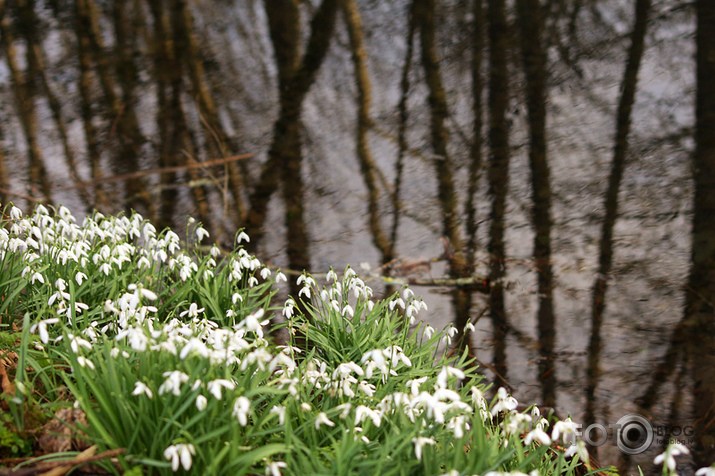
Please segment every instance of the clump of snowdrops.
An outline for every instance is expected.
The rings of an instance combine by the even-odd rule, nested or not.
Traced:
[[[375,300],[367,284],[348,266],[340,275],[332,270],[319,280],[305,273],[297,277],[301,291],[277,304],[275,296],[285,275],[264,265],[241,246],[250,238],[239,231],[232,252],[199,246],[210,234],[190,218],[183,241],[172,230],[159,231],[139,215],[107,217],[97,212],[79,222],[65,206],[53,211],[39,205],[30,216],[11,205],[5,208],[0,229],[0,326],[17,357],[14,395],[7,402],[19,429],[29,407],[40,407],[50,416],[59,408],[75,406],[85,412],[87,425],[80,425],[81,437],[103,450],[124,448],[116,462],[104,464],[105,470],[116,473],[140,471],[150,474],[357,474],[570,474],[589,459],[582,443],[570,444],[578,426],[569,420],[549,423],[535,407],[519,414],[516,400],[501,388],[489,402],[486,390],[467,356],[445,353],[454,330],[436,332],[416,319],[426,305],[407,288],[384,300]],[[286,345],[278,345],[273,333],[281,329],[289,336]]]

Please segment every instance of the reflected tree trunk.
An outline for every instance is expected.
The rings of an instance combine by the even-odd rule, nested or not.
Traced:
[[[482,151],[483,143],[482,135],[483,131],[483,110],[482,97],[484,90],[484,83],[482,70],[484,45],[484,30],[485,26],[483,0],[473,0],[472,53],[471,71],[472,85],[472,114],[473,118],[472,141],[470,152],[468,187],[466,203],[466,233],[467,237],[466,252],[466,264],[469,274],[473,274],[475,265],[475,254],[477,247],[478,222],[477,220],[475,199],[482,171],[483,155]]]
[[[386,265],[393,260],[393,248],[390,243],[380,221],[380,191],[378,187],[378,176],[379,172],[368,143],[368,133],[370,129],[371,86],[367,66],[367,55],[364,44],[361,18],[355,0],[341,0],[341,5],[347,26],[352,53],[352,59],[355,70],[355,78],[358,92],[357,99],[357,119],[356,150],[362,176],[368,192],[368,222],[373,242],[381,255],[381,264]]]
[[[508,56],[509,28],[506,17],[504,0],[488,0],[487,5],[488,33],[490,46],[489,51],[489,94],[488,98],[490,163],[488,170],[489,192],[492,199],[488,248],[490,263],[489,277],[491,286],[489,301],[494,343],[493,364],[497,385],[507,387],[506,347],[507,321],[503,280],[506,269],[505,259],[506,255],[504,238],[510,155],[509,148],[509,127],[506,116],[509,100]]]
[[[613,232],[618,213],[618,194],[628,152],[628,137],[631,125],[631,114],[636,95],[638,74],[643,53],[651,0],[637,0],[635,8],[635,21],[631,36],[631,42],[621,87],[621,94],[617,111],[615,136],[612,162],[604,204],[605,213],[601,231],[598,273],[592,292],[591,329],[588,351],[585,423],[595,423],[596,413],[596,391],[600,376],[600,358],[602,347],[601,330],[603,315],[606,308],[606,297],[613,258]],[[590,449],[596,457],[598,453],[596,446]]]
[[[65,157],[65,161],[69,169],[71,178],[78,184],[79,196],[86,206],[90,206],[91,200],[88,192],[79,176],[74,152],[71,146],[61,109],[60,102],[51,87],[47,75],[45,68],[44,54],[42,50],[39,32],[37,27],[38,19],[35,14],[34,0],[21,0],[17,2],[18,16],[18,31],[22,33],[26,42],[26,54],[28,75],[39,80],[51,111],[61,142]]]
[[[392,222],[390,232],[390,256],[397,257],[397,242],[401,205],[400,198],[401,194],[405,156],[408,150],[407,133],[407,125],[409,113],[408,108],[408,101],[410,93],[410,73],[412,66],[412,59],[414,51],[414,39],[416,28],[413,4],[409,7],[408,20],[407,47],[400,82],[400,100],[398,106],[398,131],[397,135],[398,151],[395,166],[395,176],[392,193]]]
[[[300,136],[300,118],[304,100],[328,51],[336,19],[338,0],[323,0],[311,20],[310,35],[303,58],[299,57],[300,35],[300,12],[297,0],[266,0],[264,4],[269,22],[270,33],[278,69],[279,83],[280,113],[274,127],[273,141],[258,184],[251,197],[251,209],[247,218],[247,230],[252,239],[252,248],[260,240],[270,198],[280,181],[285,209],[285,222],[287,230],[287,251],[289,268],[300,271],[310,268],[309,241],[304,216],[302,168],[302,154]],[[296,296],[300,287],[292,281],[291,292]]]
[[[415,0],[414,5],[415,20],[420,32],[421,59],[429,94],[431,143],[434,155],[433,159],[438,185],[437,197],[442,217],[442,233],[454,253],[448,253],[449,274],[450,278],[459,278],[470,272],[465,265],[463,243],[458,224],[458,202],[455,189],[453,165],[448,149],[449,134],[445,123],[449,115],[446,95],[441,75],[439,57],[436,45],[436,13],[434,0]],[[469,322],[472,300],[471,291],[457,287],[452,293],[452,303],[455,315],[455,326],[459,333],[459,343],[469,351],[470,355],[475,355],[469,335],[465,335],[465,326]]]
[[[51,185],[38,141],[37,122],[35,105],[36,89],[36,79],[33,74],[30,58],[32,57],[31,48],[27,48],[28,60],[28,69],[24,76],[18,63],[17,52],[14,44],[15,38],[10,12],[6,10],[5,0],[0,0],[0,35],[2,39],[2,44],[10,73],[13,91],[20,121],[26,141],[29,160],[29,179],[30,191],[29,195],[34,196],[33,188],[39,186],[45,202],[52,203]]]
[[[118,151],[113,158],[113,166],[115,173],[121,174],[139,170],[139,160],[142,146],[146,141],[141,131],[132,100],[133,96],[131,91],[124,89],[122,98],[116,93],[114,74],[129,66],[121,61],[118,62],[116,71],[112,70],[99,25],[99,13],[94,0],[76,0],[76,9],[81,29],[87,32],[89,52],[96,67],[96,71],[108,109],[111,126],[109,139],[117,139]],[[153,203],[144,180],[140,179],[132,179],[125,182],[126,197],[124,207],[125,211],[137,210],[145,214],[151,219],[155,219]],[[115,47],[119,57],[125,57],[131,53],[122,52],[128,45],[118,43]]]
[[[696,5],[697,10],[696,55],[697,66],[696,123],[696,148],[693,161],[695,192],[693,207],[692,247],[690,276],[686,292],[685,318],[690,332],[687,349],[693,384],[692,408],[695,421],[695,443],[693,449],[693,457],[698,467],[711,464],[715,448],[715,137],[712,132],[715,128],[715,43],[715,3],[708,0],[697,0]]]
[[[555,319],[553,305],[553,275],[551,259],[551,229],[552,225],[550,171],[547,156],[546,125],[546,56],[543,46],[543,17],[539,0],[517,0],[517,7],[523,65],[526,81],[525,86],[530,136],[529,157],[531,177],[533,209],[532,216],[535,234],[533,252],[537,275],[538,310],[537,315],[539,342],[539,377],[542,387],[542,405],[554,408],[556,401],[556,382],[554,346],[555,342]]]
[[[192,87],[192,96],[196,98],[210,158],[221,158],[230,156],[235,152],[231,146],[228,136],[219,118],[216,106],[207,81],[190,6],[186,0],[172,0],[172,8],[173,38],[175,42],[175,58],[177,62],[185,62]],[[242,195],[243,184],[237,163],[231,162],[225,165],[228,179],[228,187],[234,202],[233,213],[233,220],[236,226],[241,226],[246,216],[246,209]],[[193,181],[198,178],[196,169],[192,176]],[[196,201],[200,199],[195,193]],[[174,107],[180,107],[179,103]]]

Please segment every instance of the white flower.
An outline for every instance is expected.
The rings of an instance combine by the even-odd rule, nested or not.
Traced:
[[[544,445],[548,446],[551,444],[551,440],[549,436],[541,429],[537,428],[528,433],[524,440],[525,446],[531,445],[532,441],[536,440],[540,442]]]
[[[577,455],[582,462],[587,463],[589,462],[589,454],[586,448],[585,441],[579,440],[578,442],[570,445],[564,454],[567,457],[571,457]]]
[[[197,227],[195,232],[199,243],[200,242],[204,239],[204,238],[209,236],[209,232],[202,227],[200,226],[198,227]]]
[[[283,406],[274,405],[269,412],[269,413],[273,414],[277,414],[279,419],[279,425],[283,425],[285,422],[286,410],[287,409]]]
[[[198,305],[195,303],[191,303],[188,310],[184,311],[180,313],[180,317],[182,317],[186,316],[189,318],[193,318],[198,317],[198,314],[204,312],[205,308],[198,308]]]
[[[674,472],[676,467],[675,457],[680,455],[689,454],[688,448],[679,443],[675,443],[671,444],[667,447],[665,452],[657,456],[654,460],[654,464],[663,464],[665,461],[665,464],[671,472]]]
[[[207,402],[208,404],[207,398],[203,395],[198,395],[195,402],[196,406],[199,411],[204,411],[207,406]]]
[[[331,267],[331,270],[327,273],[326,277],[326,281],[329,283],[333,281],[337,281],[338,279],[338,277],[334,270]]]
[[[181,392],[180,388],[182,383],[185,383],[189,381],[189,376],[185,373],[177,370],[175,371],[164,372],[163,375],[166,379],[164,383],[163,382],[158,391],[159,395],[163,395],[164,393],[171,392],[176,396],[180,396]]]
[[[235,401],[233,409],[232,415],[238,419],[240,425],[246,427],[248,420],[248,411],[249,413],[251,403],[249,399],[243,396],[241,396]]]
[[[355,417],[355,425],[358,425],[368,417],[372,420],[373,424],[377,427],[379,427],[381,423],[381,417],[378,412],[363,405],[359,405],[356,410]]]
[[[500,387],[497,394],[498,400],[494,406],[491,411],[492,417],[501,411],[509,412],[516,409],[518,405],[518,401],[513,397],[508,395],[505,388]],[[552,436],[554,440],[558,438],[558,432],[554,432],[557,436]],[[567,420],[570,422],[570,419]]]
[[[192,462],[192,455],[195,454],[195,447],[191,444],[185,444],[172,445],[165,449],[164,454],[165,459],[171,460],[171,465],[172,471],[176,472],[179,468],[179,463],[187,471],[191,468]]]
[[[239,244],[243,241],[248,242],[246,243],[250,242],[250,239],[248,235],[243,231],[242,231],[238,234],[237,239],[237,244]]]
[[[95,369],[95,365],[92,361],[81,356],[77,357],[78,364],[82,367],[88,367],[93,370]]]
[[[210,381],[207,385],[207,389],[217,400],[221,400],[222,396],[222,388],[225,388],[229,390],[234,390],[236,387],[235,383],[229,380],[223,379],[218,379]]]
[[[267,467],[266,465],[265,472],[266,476],[281,476],[280,468],[287,468],[287,463],[280,461],[276,462],[268,462]]]
[[[154,398],[153,397],[153,393],[151,389],[144,383],[138,380],[135,384],[135,388],[133,392],[131,393],[135,396],[139,396],[138,395],[144,394],[150,399]]]
[[[704,467],[699,469],[695,472],[695,476],[715,476],[715,464],[709,467]]]
[[[70,340],[70,346],[72,350],[75,354],[79,353],[79,347],[83,347],[89,350],[93,349],[92,348],[91,344],[86,340],[68,333],[68,337]]]
[[[40,338],[43,343],[47,344],[49,340],[49,335],[47,329],[47,325],[55,324],[55,323],[59,322],[59,318],[52,318],[43,320],[35,324],[30,327],[30,333],[34,333],[37,329],[39,332]]]
[[[326,413],[322,412],[320,412],[317,416],[315,420],[315,427],[317,431],[319,429],[321,425],[326,425],[331,427],[335,426],[335,423],[328,418]]]
[[[75,276],[75,281],[76,279],[77,284],[81,286],[82,282],[87,279],[87,275],[81,272],[77,272]]]
[[[424,329],[423,332],[423,336],[424,338],[430,340],[434,332],[434,328],[430,327],[432,326],[427,325]]]
[[[285,282],[287,281],[285,274],[279,271],[279,272],[276,273],[275,277],[275,281],[276,283]]]
[[[563,435],[563,442],[575,442],[575,437],[581,425],[573,422],[570,417],[565,420],[557,422],[554,426],[551,437],[554,441],[558,440],[561,435]]]
[[[425,445],[433,445],[436,443],[434,439],[430,438],[422,437],[416,437],[411,439],[415,446],[415,455],[418,460],[421,460],[422,452],[422,447]]]

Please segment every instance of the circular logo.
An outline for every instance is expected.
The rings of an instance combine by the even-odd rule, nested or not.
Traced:
[[[619,419],[616,425],[616,442],[618,447],[624,454],[633,455],[637,455],[646,451],[652,443],[654,438],[654,432],[650,421],[641,415],[633,414],[628,414]]]

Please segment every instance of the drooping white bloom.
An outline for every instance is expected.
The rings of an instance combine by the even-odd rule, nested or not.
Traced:
[[[283,406],[274,405],[269,412],[271,414],[277,414],[279,419],[279,425],[283,425],[285,422],[286,410],[287,409]]]
[[[135,388],[133,392],[132,391],[132,395],[137,396],[142,394],[146,395],[149,399],[153,399],[153,392],[144,382],[138,381],[135,384]]]
[[[163,382],[158,391],[159,395],[163,395],[165,393],[170,392],[177,396],[181,396],[181,384],[185,383],[189,381],[189,376],[185,373],[181,371],[178,370],[174,371],[164,372],[163,376],[167,379]]]
[[[196,318],[199,314],[204,312],[205,308],[198,308],[198,305],[195,303],[191,303],[188,310],[186,310],[180,313],[180,317]]]
[[[359,405],[356,410],[355,417],[355,425],[358,425],[367,418],[370,418],[375,426],[379,427],[381,423],[381,418],[380,414],[376,411],[368,407],[363,405]]]
[[[189,471],[192,465],[192,457],[195,453],[195,447],[191,444],[182,444],[172,445],[165,449],[164,454],[165,459],[170,460],[172,471],[176,472],[179,468],[179,464],[187,471]]]
[[[664,463],[671,472],[675,472],[676,465],[675,456],[689,454],[688,448],[677,442],[671,444],[667,447],[665,452],[657,456],[654,460],[654,464],[660,465]]]
[[[564,453],[565,457],[571,457],[577,455],[582,462],[587,463],[589,462],[589,455],[584,441],[580,440],[575,443],[570,445]]]
[[[436,443],[434,439],[425,437],[416,437],[411,439],[415,446],[415,455],[418,460],[421,460],[423,445],[433,445]]]
[[[87,367],[93,370],[95,369],[95,367],[94,363],[90,360],[82,356],[78,356],[77,359],[78,364],[82,367]]]
[[[281,476],[280,468],[287,468],[287,463],[280,461],[276,462],[268,462],[266,466],[265,471],[266,476]]]
[[[250,239],[248,235],[243,231],[242,231],[238,234],[237,239],[237,244],[239,244],[243,241],[248,242],[246,243],[250,242]]]
[[[49,335],[47,329],[48,325],[54,324],[59,322],[59,318],[49,318],[51,319],[46,319],[34,324],[30,328],[30,333],[34,333],[37,329],[41,340],[44,344],[47,344],[49,340]]]
[[[494,406],[491,411],[492,417],[501,411],[511,412],[509,411],[516,409],[518,405],[518,401],[513,397],[508,395],[505,388],[500,387],[497,393],[498,400]],[[556,439],[559,437],[557,436],[552,439]]]
[[[198,242],[201,242],[204,238],[209,237],[209,232],[203,228],[204,227],[198,226],[195,231],[197,238]]]
[[[335,426],[335,423],[328,418],[326,413],[324,412],[320,412],[317,416],[315,420],[315,427],[317,431],[320,427],[322,425],[333,427]]]
[[[699,469],[695,472],[695,476],[715,476],[715,464],[709,467],[704,467]]]
[[[540,428],[536,428],[527,434],[524,440],[524,445],[527,446],[531,444],[535,440],[540,442],[544,445],[548,446],[551,444],[551,440],[549,436]]]
[[[246,427],[248,420],[248,415],[250,408],[251,403],[249,399],[243,396],[241,396],[235,401],[233,409],[232,416],[236,417],[240,425]]]
[[[201,394],[197,396],[195,403],[198,410],[201,411],[205,410],[206,407],[208,402],[206,397],[205,396]]]
[[[570,417],[565,420],[560,421],[555,424],[554,425],[551,437],[554,441],[558,440],[561,435],[564,442],[574,442],[577,433],[581,425],[573,422]]]
[[[235,383],[229,380],[223,379],[216,379],[208,382],[207,387],[208,391],[218,400],[222,400],[222,388],[225,388],[229,390],[234,390],[236,387]]]

